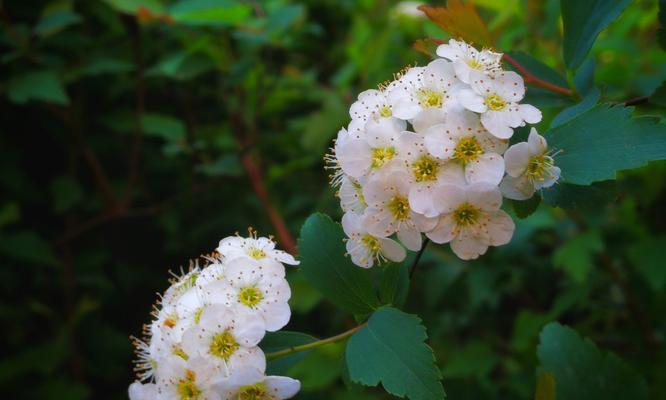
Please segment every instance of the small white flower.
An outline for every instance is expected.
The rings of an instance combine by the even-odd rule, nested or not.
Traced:
[[[451,60],[457,77],[464,83],[470,83],[470,73],[473,71],[479,71],[485,74],[492,74],[501,71],[501,62],[502,54],[485,49],[481,51],[462,41],[450,39],[448,44],[439,45],[436,52],[438,56]]]
[[[129,386],[128,393],[130,400],[154,400],[159,398],[158,389],[157,385],[154,383],[146,383],[134,382]]]
[[[443,59],[431,61],[426,67],[415,67],[408,70],[396,83],[389,93],[389,99],[393,106],[393,115],[404,120],[411,120],[417,130],[423,129],[432,124],[443,121],[447,110],[452,108],[456,105],[454,92],[458,89],[458,81],[455,77],[455,73],[451,62]]]
[[[367,206],[363,194],[363,187],[360,182],[346,176],[344,176],[337,194],[340,199],[340,205],[344,212],[350,212],[358,214],[362,214]]]
[[[226,391],[226,399],[255,400],[279,400],[292,398],[297,394],[301,386],[299,381],[288,377],[278,376],[266,376],[255,383],[238,387],[232,388]]]
[[[404,246],[413,251],[418,251],[421,247],[422,241],[421,232],[432,229],[437,222],[436,218],[427,218],[411,210],[408,199],[411,186],[409,177],[405,171],[395,171],[383,177],[374,179],[367,183],[363,190],[368,207],[364,214],[363,224],[371,235],[379,237],[387,237],[397,232],[398,238]]]
[[[272,332],[280,329],[286,325],[290,318],[291,314],[288,303],[291,293],[289,285],[285,278],[284,266],[274,261],[266,262],[259,262],[251,259],[237,258],[226,264],[225,279],[208,285],[203,288],[213,303],[222,303],[228,307],[237,308],[245,313],[258,315],[263,321],[265,325],[265,329]]]
[[[338,133],[336,138],[334,141],[334,145],[324,157],[325,167],[326,170],[331,171],[329,175],[329,182],[334,187],[340,186],[342,179],[345,175],[341,167],[340,162],[337,157],[343,144],[351,138],[350,134],[345,128],[341,128]]]
[[[400,126],[395,124],[391,119],[383,119],[379,121],[368,121],[366,128],[366,133],[364,137],[354,138],[348,140],[336,151],[336,155],[342,169],[346,174],[353,178],[358,180],[378,171],[386,170],[396,163],[397,158],[399,151],[397,144],[398,137],[401,131]]]
[[[400,142],[403,166],[409,177],[410,181],[409,203],[412,210],[427,217],[434,217],[438,216],[438,210],[433,192],[434,188],[440,183],[465,184],[465,180],[462,167],[454,163],[447,163],[431,155],[426,149],[423,136],[412,132],[403,132],[400,137]]]
[[[537,133],[536,129],[532,128],[527,142],[521,142],[511,146],[505,153],[505,161],[507,174],[500,187],[505,197],[516,200],[524,200],[530,198],[537,190],[553,186],[559,178],[561,172],[560,168],[554,165],[553,157],[548,154],[547,140]]]
[[[243,257],[258,260],[272,260],[283,263],[293,265],[298,265],[299,261],[295,260],[293,256],[283,251],[275,249],[276,243],[269,238],[263,237],[257,237],[255,231],[251,231],[251,237],[230,236],[220,241],[217,251],[224,257],[225,261],[230,261],[239,257]]]
[[[468,111],[463,110],[459,112],[449,114],[445,123],[432,126],[423,133],[425,146],[429,153],[445,161],[455,161],[463,166],[466,180],[470,183],[481,182],[487,182],[495,184],[499,184],[504,174],[504,162],[501,155],[506,149],[508,142],[497,138],[489,134],[482,126],[477,115]]]
[[[509,242],[513,234],[515,226],[508,214],[501,210],[502,197],[496,185],[485,183],[478,183],[464,187],[446,184],[438,186],[436,193],[441,214],[438,224],[434,229],[426,234],[435,243],[446,243],[450,242],[451,248],[456,255],[464,260],[474,259],[486,252],[489,246],[499,246]]]
[[[404,248],[392,239],[378,237],[371,235],[363,225],[361,216],[351,213],[346,213],[342,219],[342,225],[345,233],[348,237],[346,244],[346,249],[355,265],[365,268],[369,268],[373,266],[375,262],[379,263],[387,259],[396,262],[404,260],[406,253]]]
[[[388,97],[389,92],[396,83],[391,83],[387,88],[380,90],[370,89],[359,94],[357,101],[352,104],[349,112],[351,119],[348,130],[351,135],[357,137],[363,136],[367,122],[371,121],[378,122],[382,119],[389,119],[394,123],[399,125],[398,130],[403,130],[406,125],[405,121],[393,118],[392,106]]]
[[[157,390],[159,395],[153,398],[168,400],[198,399],[201,400],[222,400],[217,384],[222,378],[215,366],[211,361],[200,357],[190,357],[187,361],[180,358],[167,358],[160,362],[159,373],[160,377],[157,382]]]
[[[221,304],[215,304],[205,308],[201,315],[199,324],[188,329],[183,335],[182,344],[183,351],[191,358],[199,356],[215,362],[223,376],[229,376],[238,373],[243,373],[247,370],[264,370],[266,362],[263,352],[257,346],[265,333],[265,325],[260,316],[239,311]]]
[[[522,77],[513,71],[505,71],[492,76],[473,70],[470,74],[470,89],[462,89],[458,93],[460,103],[467,109],[481,114],[481,123],[491,134],[501,139],[509,139],[513,134],[513,128],[523,126],[527,123],[536,123],[540,121],[542,116],[540,111],[532,105],[518,103],[525,96],[525,89]]]

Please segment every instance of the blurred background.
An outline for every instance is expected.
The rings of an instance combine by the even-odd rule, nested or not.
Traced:
[[[421,15],[413,2],[334,0],[287,1],[199,0],[11,1],[0,1],[0,122],[0,326],[0,392],[12,399],[123,399],[133,376],[129,335],[139,335],[158,293],[167,287],[168,272],[187,265],[188,259],[213,250],[221,238],[254,226],[261,235],[274,235],[282,247],[291,250],[303,220],[315,209],[339,218],[341,213],[321,161],[338,129],[348,123],[348,108],[358,93],[381,83],[408,64],[426,64],[429,58],[413,49],[416,38],[447,36]],[[450,399],[532,399],[534,394],[537,334],[546,321],[560,320],[621,356],[646,377],[655,399],[666,392],[665,301],[666,164],[661,162],[624,175],[614,184],[597,185],[599,198],[587,196],[574,215],[546,206],[519,223],[513,242],[472,263],[460,262],[444,247],[432,247],[425,253],[405,309],[423,318],[444,376],[444,386]],[[666,55],[655,43],[658,1],[637,0],[599,37],[592,52],[597,74],[589,80],[602,89],[604,101],[617,102],[651,93],[666,77]],[[481,14],[497,37],[498,50],[522,51],[562,72],[561,23],[558,0],[475,0]],[[302,399],[390,399],[379,389],[346,388],[342,366],[342,345],[331,345],[311,353],[288,374],[303,381]],[[286,328],[327,338],[356,324],[353,319],[322,300],[294,269],[291,273],[293,319]],[[529,101],[545,110],[541,131],[570,100],[530,88]],[[665,111],[644,106],[639,112],[664,117]]]

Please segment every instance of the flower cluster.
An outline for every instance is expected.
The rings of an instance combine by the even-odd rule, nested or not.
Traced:
[[[545,139],[533,129],[528,142],[508,147],[515,128],[541,121],[541,112],[532,105],[521,103],[525,95],[524,80],[516,72],[503,70],[501,64],[502,54],[488,50],[478,50],[464,42],[451,40],[437,48],[438,58],[424,67],[411,67],[377,90],[366,90],[350,108],[351,123],[339,131],[332,153],[325,158],[333,170],[332,183],[337,188],[344,215],[342,225],[348,237],[346,247],[354,263],[366,268],[385,260],[400,261],[406,256],[405,248],[416,252],[422,245],[422,233],[436,243],[450,243],[453,252],[463,259],[475,259],[490,247],[509,243],[515,227],[510,217],[500,209],[503,196],[512,199],[527,199],[539,189],[550,186],[558,179],[559,172],[547,150]],[[391,238],[395,236],[402,245]]]
[[[242,399],[271,400],[292,398],[301,387],[298,381],[287,377],[265,376],[266,357],[258,345],[267,331],[277,331],[287,324],[291,314],[288,302],[292,292],[285,278],[284,264],[299,264],[291,255],[276,249],[273,241],[252,233],[248,238],[237,236],[223,238],[213,256],[204,258],[206,266],[201,267],[196,263],[190,265],[189,271],[174,278],[170,287],[162,295],[153,312],[154,320],[144,327],[145,340],[134,339],[138,357],[136,363],[139,380],[128,387],[130,400],[164,399],[169,400],[207,400]]]

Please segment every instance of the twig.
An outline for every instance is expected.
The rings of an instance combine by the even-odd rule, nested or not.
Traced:
[[[641,104],[648,103],[649,99],[649,96],[642,96],[634,98],[625,101],[624,104],[626,106],[638,105]]]
[[[429,238],[425,238],[425,239],[421,248],[417,254],[410,268],[409,275],[410,280],[411,280],[415,272],[417,266],[429,242]]]
[[[366,322],[338,335],[328,338],[305,344],[304,345],[294,346],[278,351],[266,354],[266,359],[271,360],[286,356],[293,353],[298,352],[304,351],[312,349],[329,344],[341,341],[351,336],[355,333],[367,326],[367,322]]]
[[[516,60],[507,54],[503,54],[503,59],[514,67],[523,77],[525,83],[530,83],[534,85],[556,93],[562,94],[566,96],[572,96],[574,92],[570,89],[559,86],[541,79],[537,77],[530,72]]]

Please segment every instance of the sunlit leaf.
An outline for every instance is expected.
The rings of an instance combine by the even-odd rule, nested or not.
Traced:
[[[211,26],[216,27],[232,25],[236,25],[244,22],[247,18],[251,16],[252,10],[251,5],[239,1],[229,0],[180,0],[169,8],[169,14],[173,19],[177,23],[196,26]]]
[[[479,47],[492,47],[494,43],[492,36],[488,29],[486,24],[479,15],[471,0],[469,0],[465,3],[461,0],[448,0],[446,7],[436,7],[425,5],[419,7],[428,17],[431,20],[447,33],[454,38],[460,38]]]

